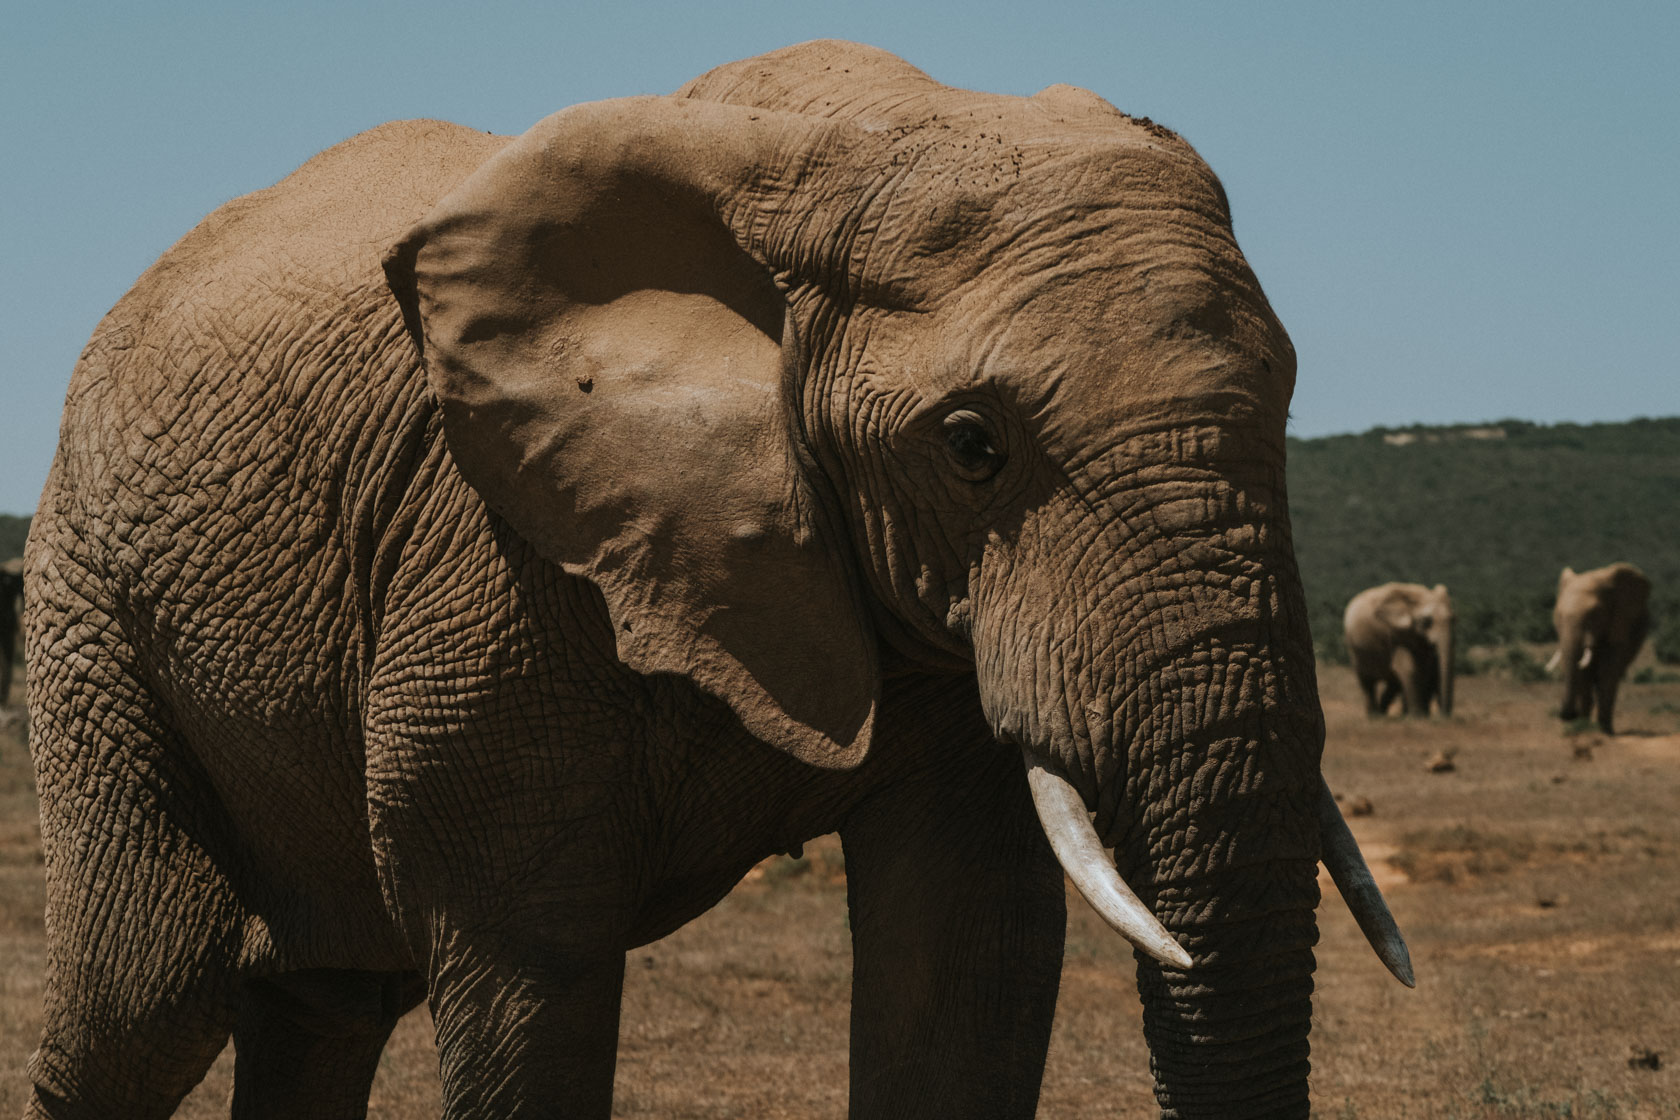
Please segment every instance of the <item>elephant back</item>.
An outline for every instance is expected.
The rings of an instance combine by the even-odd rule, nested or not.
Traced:
[[[165,253],[103,319],[73,372],[55,460],[33,532],[54,571],[87,573],[99,590],[84,589],[138,645],[149,634],[177,635],[170,663],[154,662],[159,687],[210,688],[256,697],[256,685],[233,675],[264,672],[221,655],[222,645],[278,646],[294,627],[327,626],[318,602],[351,579],[355,519],[383,505],[382,487],[401,487],[398,452],[416,453],[412,431],[426,424],[425,380],[380,266],[390,241],[506,140],[431,120],[384,125],[336,145],[276,185],[226,203]],[[344,636],[321,633],[294,644],[330,658]],[[187,681],[205,665],[230,676],[223,681]]]

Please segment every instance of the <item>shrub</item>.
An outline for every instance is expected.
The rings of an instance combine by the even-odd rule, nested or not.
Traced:
[[[1508,673],[1513,680],[1525,683],[1535,683],[1548,680],[1549,676],[1543,663],[1534,658],[1521,646],[1507,646],[1502,661],[1495,662]]]
[[[1654,652],[1658,660],[1665,664],[1680,664],[1680,602],[1669,601],[1658,605],[1654,613],[1654,622],[1651,639]]]

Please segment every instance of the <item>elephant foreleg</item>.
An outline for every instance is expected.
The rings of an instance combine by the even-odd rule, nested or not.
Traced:
[[[437,1034],[447,1120],[564,1116],[569,1120],[606,1120],[611,1112],[624,962],[622,952],[595,960],[569,962],[540,950],[533,955],[517,952],[489,935],[479,945],[451,952],[432,977],[430,998]]]
[[[1600,729],[1607,735],[1614,734],[1613,716],[1621,678],[1619,667],[1614,667],[1615,671],[1601,672],[1593,683],[1592,697],[1597,709],[1597,718]]]
[[[1592,719],[1595,706],[1595,686],[1583,673],[1578,679],[1573,679],[1566,694],[1566,701],[1559,715],[1566,721],[1583,720]]]
[[[327,1120],[338,1117],[357,1119],[366,1115],[368,1096],[381,1052],[399,1017],[425,997],[419,978],[340,970],[315,970],[247,981],[234,1034],[236,1058],[232,1114],[234,1120],[307,1116]]]
[[[117,656],[84,639],[68,657],[42,658],[33,687],[58,696],[58,707],[39,713],[31,734],[43,791],[41,805],[48,877],[48,966],[45,1028],[28,1068],[32,1089],[24,1114],[32,1120],[168,1117],[209,1069],[233,1027],[244,914],[216,854],[225,844],[210,783],[137,682],[126,674]]]
[[[1062,874],[1037,821],[1017,752],[976,742],[962,750],[962,758],[917,781],[898,784],[864,804],[842,827],[854,952],[850,1114],[854,1117],[1031,1117],[1035,1111],[1060,975],[1066,916]]]
[[[1401,701],[1402,715],[1428,715],[1428,667],[1426,662],[1404,646],[1395,651],[1393,659],[1393,675],[1397,680]]]
[[[1356,677],[1365,702],[1367,716],[1376,717],[1384,714],[1388,704],[1392,699],[1392,693],[1388,691],[1388,682],[1381,677],[1358,673]]]
[[[1378,716],[1385,715],[1401,692],[1400,684],[1396,679],[1390,677],[1373,683],[1369,694],[1372,698],[1368,708],[1369,714]]]

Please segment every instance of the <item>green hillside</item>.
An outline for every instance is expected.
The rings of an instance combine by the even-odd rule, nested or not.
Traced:
[[[1666,660],[1680,661],[1680,417],[1612,424],[1543,426],[1515,420],[1474,427],[1375,429],[1364,434],[1289,441],[1289,485],[1296,544],[1320,655],[1342,660],[1341,613],[1348,599],[1363,588],[1391,580],[1448,584],[1459,610],[1461,645],[1549,640],[1557,574],[1566,564],[1580,570],[1623,559],[1639,565],[1655,583],[1656,645]],[[0,515],[0,560],[21,554],[29,518]]]
[[[30,517],[0,514],[0,562],[22,555],[30,523]]]
[[[1680,417],[1612,424],[1540,426],[1520,421],[1442,428],[1375,429],[1365,434],[1290,441],[1288,466],[1291,509],[1299,560],[1321,656],[1342,660],[1340,615],[1348,599],[1365,587],[1391,580],[1448,584],[1460,617],[1460,645],[1547,640],[1552,636],[1550,612],[1559,571],[1566,565],[1581,570],[1624,559],[1641,567],[1653,581],[1658,652],[1680,661]]]

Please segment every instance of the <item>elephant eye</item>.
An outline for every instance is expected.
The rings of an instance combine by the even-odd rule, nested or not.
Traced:
[[[1007,456],[1000,450],[988,424],[979,414],[968,410],[960,410],[947,415],[942,424],[945,443],[959,474],[970,482],[981,483],[989,480],[999,472],[1007,461]]]

